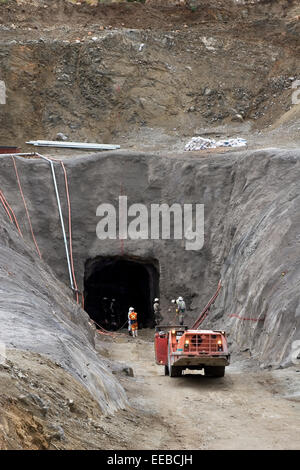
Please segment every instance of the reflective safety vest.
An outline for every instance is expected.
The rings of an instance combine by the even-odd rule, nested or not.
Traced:
[[[129,315],[129,317],[131,325],[131,330],[134,331],[138,329],[137,317],[137,313],[135,312],[131,312]]]
[[[177,304],[177,308],[179,313],[183,314],[185,312],[186,306],[184,301],[177,300],[176,302]]]
[[[137,321],[137,313],[135,312],[131,312],[129,315],[129,319],[130,319],[132,323]]]

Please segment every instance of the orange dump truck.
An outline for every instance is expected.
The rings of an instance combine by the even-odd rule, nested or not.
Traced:
[[[182,375],[182,371],[186,369],[195,370],[199,370],[204,369],[205,375],[216,377],[223,377],[225,372],[225,366],[229,365],[230,359],[225,332],[224,331],[204,330],[190,330],[185,327],[173,327],[167,332],[168,327],[161,326],[156,328],[155,339],[155,349],[156,363],[165,367],[165,375],[172,377],[177,377]]]
[[[229,365],[230,361],[230,356],[225,332],[216,330],[202,330],[198,329],[200,325],[206,318],[221,289],[221,281],[219,281],[217,290],[203,310],[190,330],[185,326],[162,326],[156,327],[155,340],[154,339],[156,363],[165,367],[165,375],[169,375],[172,377],[177,377],[182,375],[182,371],[186,369],[195,370],[199,370],[204,369],[205,375],[217,377],[223,377],[225,373],[225,366]]]

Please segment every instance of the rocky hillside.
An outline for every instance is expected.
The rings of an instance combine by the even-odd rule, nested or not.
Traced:
[[[0,5],[1,31],[0,79],[5,81],[7,88],[7,101],[0,114],[0,140],[7,144],[24,146],[26,140],[34,138],[52,139],[61,131],[72,140],[85,140],[123,143],[126,136],[147,129],[159,129],[167,135],[190,136],[208,127],[225,126],[225,133],[238,123],[246,133],[251,129],[262,129],[272,124],[292,107],[292,82],[300,77],[298,54],[299,23],[297,13],[297,2],[234,2],[228,7],[228,1],[200,2],[195,10],[182,6],[158,6],[128,2],[116,5],[73,5],[68,2],[31,2],[22,8],[12,0],[8,5]]]

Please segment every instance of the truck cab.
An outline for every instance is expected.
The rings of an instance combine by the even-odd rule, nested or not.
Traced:
[[[225,373],[225,368],[230,362],[230,356],[225,332],[217,330],[197,330],[189,329],[185,326],[160,326],[156,328],[154,346],[155,344],[155,353],[156,363],[164,366],[165,374],[171,377],[177,377],[182,375],[183,370],[187,369],[194,370],[199,370],[204,369],[205,376],[218,377],[223,377]]]

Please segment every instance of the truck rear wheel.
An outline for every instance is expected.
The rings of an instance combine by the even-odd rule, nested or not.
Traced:
[[[216,377],[224,377],[225,373],[225,366],[208,366],[204,368],[204,370],[205,376]]]
[[[169,375],[169,370],[168,365],[165,365],[164,368],[164,375],[167,376]]]
[[[182,369],[179,367],[174,366],[170,366],[169,371],[169,376],[172,377],[178,377],[182,376]]]

